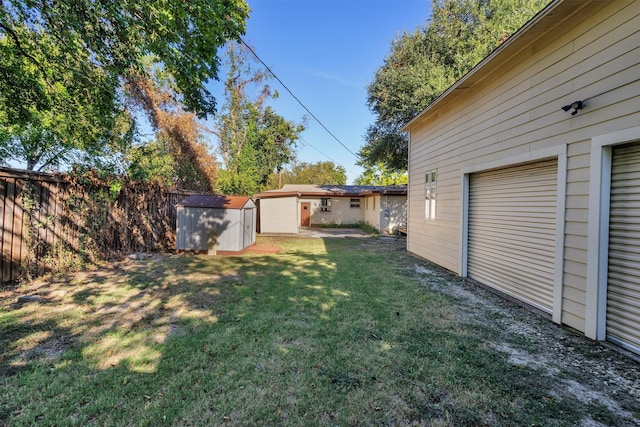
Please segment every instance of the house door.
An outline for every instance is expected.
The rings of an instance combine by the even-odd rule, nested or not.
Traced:
[[[555,256],[557,186],[557,159],[477,173],[470,175],[469,198],[468,249],[467,269],[469,277],[545,311],[551,313],[553,308]]]
[[[303,226],[310,226],[310,220],[311,214],[310,203],[301,203],[301,214],[300,225]]]
[[[613,148],[611,183],[608,256],[607,301],[606,332],[607,339],[627,349],[640,354],[640,217],[638,213],[640,209],[640,142],[628,145],[617,146]]]

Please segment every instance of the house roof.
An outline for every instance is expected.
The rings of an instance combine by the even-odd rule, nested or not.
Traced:
[[[587,11],[594,12],[598,8],[603,7],[611,1],[593,0],[553,0],[549,4],[468,72],[451,86],[414,118],[407,123],[401,130],[410,131],[439,110],[449,100],[455,99],[473,91],[474,87],[494,72],[502,70],[501,66],[512,57],[530,47],[535,41],[554,28],[563,28],[559,25],[572,17],[578,16],[582,19],[586,19]]]
[[[177,205],[179,206],[188,207],[212,208],[241,209],[245,207],[250,201],[252,206],[254,204],[249,197],[241,196],[210,195],[192,195],[187,197]]]
[[[286,184],[280,189],[267,191],[253,196],[256,198],[265,198],[288,197],[294,196],[297,197],[337,197],[341,196],[346,197],[365,197],[369,195],[379,194],[388,195],[407,195],[407,185],[387,186],[367,186],[345,185],[312,185]]]

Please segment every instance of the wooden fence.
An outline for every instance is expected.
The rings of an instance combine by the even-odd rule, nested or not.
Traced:
[[[0,220],[2,236],[1,247],[0,284],[40,275],[53,270],[63,270],[80,257],[91,260],[116,258],[133,251],[165,251],[175,249],[176,204],[192,192],[170,192],[156,184],[125,182],[114,188],[94,177],[71,177],[60,174],[37,173],[0,167]]]

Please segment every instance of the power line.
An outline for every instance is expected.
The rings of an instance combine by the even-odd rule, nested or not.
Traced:
[[[326,158],[334,163],[338,163],[335,160],[320,150],[312,144],[301,138],[302,143],[309,146]]]
[[[284,83],[257,54],[251,46],[244,41],[241,37],[240,40],[242,43],[255,57],[280,84],[295,100],[322,128],[346,150],[351,154],[357,159],[360,158],[352,151],[343,143],[322,123],[291,90]]]

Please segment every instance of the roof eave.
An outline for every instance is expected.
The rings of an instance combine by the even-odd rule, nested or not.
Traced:
[[[415,117],[404,125],[400,130],[406,132],[410,131],[416,124],[420,122],[432,111],[438,108],[444,99],[448,98],[451,94],[460,89],[466,89],[465,84],[474,78],[482,75],[483,71],[489,73],[493,70],[487,70],[487,66],[505,53],[513,49],[517,51],[527,45],[531,41],[523,40],[524,36],[533,28],[537,26],[546,20],[553,22],[559,18],[553,13],[558,10],[560,6],[565,5],[565,9],[575,11],[576,7],[571,6],[572,3],[578,3],[583,6],[594,1],[592,0],[576,2],[569,0],[553,0],[542,10],[520,28],[463,76],[446,90],[437,98]]]

